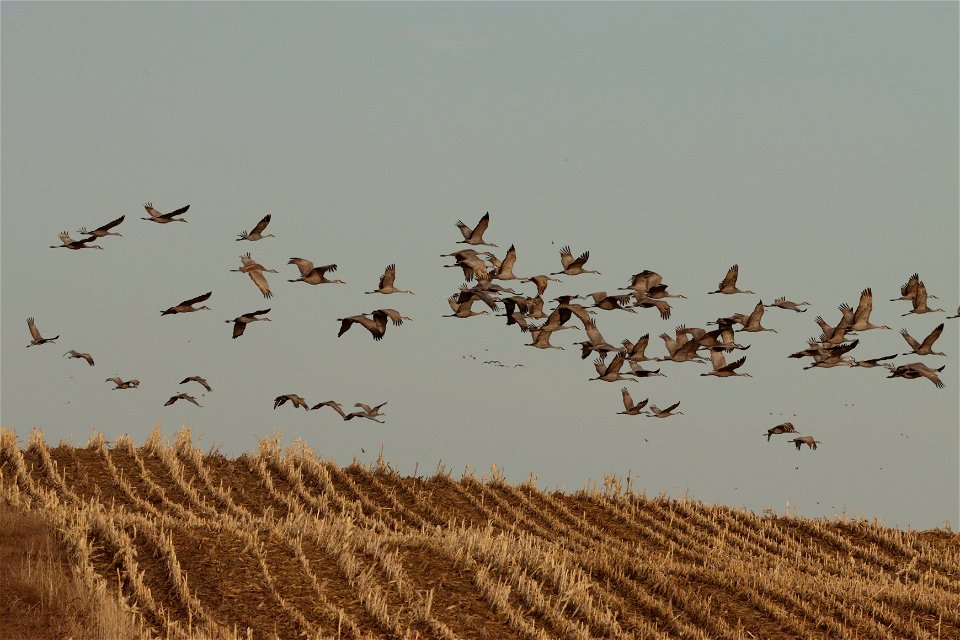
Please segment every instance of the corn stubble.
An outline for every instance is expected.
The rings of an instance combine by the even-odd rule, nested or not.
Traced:
[[[14,430],[0,432],[0,524],[7,537],[31,523],[51,533],[46,555],[29,552],[16,580],[2,574],[13,586],[46,594],[32,620],[38,625],[51,616],[71,624],[69,636],[99,638],[532,638],[960,638],[960,536],[947,531],[902,531],[855,519],[818,520],[755,513],[683,499],[637,495],[619,477],[572,494],[544,492],[530,480],[514,487],[496,469],[479,478],[469,471],[456,481],[443,466],[430,478],[403,478],[384,461],[342,467],[321,458],[301,442],[282,450],[279,436],[261,441],[257,451],[230,461],[217,453],[202,454],[189,430],[178,431],[172,444],[156,429],[139,448],[125,435],[111,444],[95,432],[85,447],[49,446],[35,429],[22,449]],[[65,616],[58,602],[83,602],[82,610]],[[21,637],[45,637],[39,626]],[[4,637],[16,637],[16,630],[0,628]],[[62,597],[68,587],[80,595]]]

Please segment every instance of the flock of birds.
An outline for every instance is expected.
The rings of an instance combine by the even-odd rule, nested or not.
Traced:
[[[644,377],[665,376],[661,368],[645,369],[643,362],[697,363],[710,365],[701,375],[722,378],[752,375],[743,370],[747,355],[728,362],[731,353],[751,348],[738,342],[737,333],[777,332],[761,323],[768,307],[805,314],[810,302],[794,302],[781,296],[768,305],[759,300],[749,314],[735,314],[706,323],[712,329],[677,325],[674,334],[660,333],[666,352],[663,356],[648,357],[649,332],[634,342],[626,338],[615,344],[604,339],[596,320],[602,312],[638,313],[638,309],[654,309],[664,321],[672,316],[669,299],[686,297],[669,291],[661,275],[648,269],[628,276],[626,286],[611,294],[601,290],[582,295],[561,295],[548,301],[556,304],[547,310],[544,294],[557,275],[572,277],[601,272],[585,268],[591,256],[588,250],[575,257],[569,245],[560,249],[560,271],[524,277],[513,273],[518,253],[512,244],[501,259],[481,247],[497,248],[483,238],[491,219],[488,211],[473,228],[457,220],[465,248],[442,255],[454,261],[444,267],[462,269],[464,282],[447,300],[452,313],[443,316],[462,319],[504,311],[507,326],[514,325],[532,340],[526,345],[541,349],[564,349],[551,343],[552,336],[560,330],[583,329],[585,340],[579,342],[581,360],[594,355],[595,380],[607,382],[636,381]],[[858,360],[849,354],[860,345],[859,335],[868,330],[888,330],[892,327],[870,323],[874,293],[870,287],[862,291],[856,309],[845,303],[838,306],[841,316],[834,326],[818,315],[819,336],[808,338],[806,348],[787,356],[791,358],[811,358],[805,369],[843,366],[887,369],[889,378],[927,379],[939,388],[944,386],[937,374],[945,367],[933,368],[920,361],[897,365],[889,363],[897,354]],[[411,319],[394,308],[380,308],[369,312],[337,318],[340,338],[355,324],[369,331],[374,341],[383,341],[389,325],[398,326]],[[298,394],[283,394],[274,399],[274,410],[288,402],[295,408],[314,410],[329,406],[346,421],[359,417],[381,423],[383,403],[373,406],[358,401],[349,413],[334,399],[311,405]],[[910,301],[911,309],[902,315],[939,313],[945,310],[928,306],[932,296],[917,273],[912,275],[891,301]],[[287,281],[314,285],[347,283],[327,277],[337,272],[337,264],[316,265],[308,259],[291,257],[287,264],[296,266],[300,276]],[[125,215],[89,232],[84,226],[77,232],[86,236],[76,241],[65,231],[60,234],[61,244],[51,248],[104,249],[93,241],[122,234],[112,231],[125,220]],[[627,387],[620,388],[625,415],[665,418],[681,414],[679,400],[662,409],[645,399],[635,403]],[[241,266],[230,271],[246,274],[266,300],[273,296],[266,274],[279,272],[257,263],[249,252],[240,256]],[[933,348],[945,327],[942,322],[920,342],[905,329],[900,332],[911,350],[901,355],[947,356]],[[210,310],[204,304],[212,295],[212,290],[174,305],[161,312],[163,316]],[[246,312],[227,322],[233,324],[233,339],[241,337],[250,323],[269,320],[269,308]],[[365,294],[414,294],[396,286],[397,267],[393,264],[386,266],[377,288]],[[711,295],[757,294],[738,288],[739,267],[734,263]],[[145,220],[159,224],[183,222],[190,205],[162,214],[147,202]],[[264,232],[272,219],[267,213],[250,232],[242,231],[236,241],[257,241],[274,236]],[[52,342],[60,337],[43,338],[32,317],[26,321],[32,338],[28,347]],[[140,382],[115,376],[107,379],[117,389],[137,389]],[[771,427],[764,435],[797,434],[794,424],[787,422]],[[537,293],[528,296],[501,284],[513,281],[534,286]],[[807,434],[790,440],[799,450],[803,444],[814,450],[820,442]],[[194,396],[179,392],[166,401],[165,407],[182,400],[201,406]],[[63,355],[94,365],[93,355],[71,349]],[[195,382],[212,391],[206,379],[191,375],[179,384]]]

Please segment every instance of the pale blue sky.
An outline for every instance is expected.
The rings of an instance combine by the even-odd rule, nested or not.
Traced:
[[[916,271],[952,316],[960,299],[958,195],[958,4],[944,3],[1,3],[2,30],[2,422],[25,437],[37,425],[49,438],[84,442],[92,428],[141,441],[158,421],[168,435],[184,424],[231,456],[251,449],[275,429],[342,463],[383,453],[402,473],[499,466],[513,482],[534,473],[542,486],[576,489],[607,474],[631,475],[635,487],[737,506],[829,516],[843,511],[922,529],[960,521],[959,322],[937,314],[900,318],[910,304],[887,302]],[[664,406],[680,399],[684,415],[666,420],[621,416],[620,383],[587,382],[595,373],[571,346],[582,331],[554,334],[564,352],[526,348],[528,338],[494,318],[441,319],[462,279],[439,255],[458,249],[457,218],[473,226],[486,210],[497,255],[516,243],[520,275],[558,271],[561,245],[592,253],[589,265],[603,274],[564,278],[547,296],[617,289],[636,271],[653,268],[679,294],[672,318],[600,312],[597,325],[611,343],[650,332],[652,355],[665,353],[659,334],[682,323],[693,326],[780,296],[813,303],[805,315],[770,308],[763,322],[779,333],[741,334],[752,379],[699,377],[705,365],[663,363],[667,376],[629,385],[634,396]],[[897,357],[946,366],[943,391],[924,381],[887,380],[883,369],[801,370],[804,362],[786,358],[815,334],[817,313],[831,321],[869,285],[877,298],[872,319],[895,330],[865,332],[854,355],[864,359],[906,351],[900,327],[921,338],[942,320],[948,324],[937,346],[950,357]],[[386,402],[387,424],[343,422],[330,411],[273,410],[273,398],[286,392],[345,404]],[[359,328],[337,339],[338,318],[385,306],[414,318],[376,344]],[[60,231],[98,226],[125,213],[121,238],[104,238],[105,251],[50,250]],[[293,285],[292,255],[338,266],[346,286]],[[794,450],[783,435],[768,444],[762,432],[787,418],[825,443],[815,452]],[[267,274],[276,296],[267,303],[237,267],[244,251],[281,274]],[[194,405],[162,405],[192,374],[206,375],[215,389]],[[267,306],[273,318],[232,341],[225,320]],[[160,310],[210,289],[212,312],[160,318]],[[189,203],[188,224],[157,225],[140,220],[146,200],[165,212]],[[364,296],[390,262],[398,264],[397,284],[416,296]],[[740,285],[758,296],[706,296],[733,262],[740,263]],[[251,244],[233,240],[269,211],[275,237]],[[59,342],[28,350],[27,316]],[[143,381],[136,391],[113,391],[103,379],[117,374]],[[60,357],[70,348],[93,353],[96,367]],[[524,368],[480,365],[490,358]]]

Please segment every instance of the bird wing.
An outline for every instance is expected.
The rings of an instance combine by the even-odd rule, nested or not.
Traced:
[[[173,404],[179,399],[179,395],[175,395],[170,398],[164,403],[164,406],[169,406]]]
[[[247,273],[251,279],[260,290],[265,298],[269,298],[273,295],[261,270],[252,270]]]
[[[944,385],[937,375],[936,371],[928,369],[923,370],[913,369],[916,371],[922,376],[928,379],[938,388],[944,388]]]
[[[622,398],[624,406],[626,411],[630,411],[633,407],[634,403],[627,387],[623,387],[621,391],[622,391]]]
[[[517,256],[515,247],[512,243],[498,269],[498,271],[501,276],[506,275],[513,275],[513,267],[516,261]]]
[[[870,314],[872,310],[872,305],[873,297],[871,288],[867,288],[862,291],[857,309],[854,313],[854,323],[858,324],[862,322],[868,322]]]
[[[736,369],[744,364],[746,357],[743,357],[738,360],[726,365],[726,366],[722,367],[722,370],[732,372]]]
[[[489,218],[490,220],[489,212],[487,212],[481,218],[470,234],[470,238],[475,239],[480,239],[487,228],[489,224]]]
[[[312,270],[322,277],[324,276],[326,272],[334,273],[337,269],[337,264],[329,264],[316,267]]]
[[[212,295],[212,291],[182,302],[177,306],[191,306],[197,303],[205,301],[209,299]]]
[[[923,341],[921,347],[925,349],[929,349],[933,347],[934,342],[938,339],[942,332],[944,327],[944,323],[942,323],[934,329]]]
[[[907,297],[905,296],[910,296],[915,293],[917,282],[919,282],[919,278],[918,273],[914,273],[908,280],[905,284],[901,286],[901,295]]]
[[[575,260],[570,263],[569,267],[574,268],[579,267],[583,267],[589,259],[589,251],[585,251]]]
[[[391,264],[386,267],[384,272],[379,281],[378,289],[382,289],[393,286],[395,280],[396,270],[395,264]]]
[[[239,321],[235,321],[233,327],[232,337],[235,339],[243,334],[245,330],[246,323]]]
[[[459,219],[456,224],[465,240],[469,238],[472,232],[472,229],[466,225]]]
[[[573,261],[574,261],[571,250],[569,245],[563,246],[560,251],[560,257],[562,265],[565,271]]]
[[[597,345],[606,342],[596,326],[595,320],[591,318],[589,322],[585,322],[584,326],[586,333],[588,339],[592,345]]]
[[[37,328],[34,321],[33,317],[27,319],[28,328],[34,340],[41,340],[42,337]]]
[[[915,310],[926,306],[927,292],[923,281],[918,281],[916,288],[915,296],[913,300],[913,309]]]
[[[170,219],[177,215],[184,213],[189,209],[190,205],[185,206],[180,208],[176,210],[169,213],[160,215],[155,217]]]
[[[722,290],[727,287],[735,287],[738,276],[738,264],[733,264],[728,270],[724,278],[719,284],[718,288]]]
[[[722,351],[710,349],[710,355],[711,361],[714,371],[718,371],[722,369],[726,366],[725,358]]]
[[[146,211],[150,217],[155,218],[161,216],[162,214],[152,206],[152,203],[148,202],[143,205]]]
[[[123,222],[125,215],[123,215],[118,218],[96,229],[95,231],[107,231]]]
[[[379,311],[383,312],[393,323],[395,326],[399,326],[403,324],[404,317],[395,309],[380,309]]]
[[[678,401],[670,406],[663,410],[664,413],[668,413],[679,407],[680,401]]]
[[[919,342],[910,335],[906,329],[902,329],[900,332],[906,342],[909,344],[913,351],[917,351],[921,346]]]
[[[78,357],[85,359],[90,366],[94,366],[94,360],[91,354],[85,353],[81,353]]]
[[[252,230],[250,235],[254,235],[262,233],[269,223],[271,219],[271,214],[266,214],[257,224]]]
[[[314,268],[314,264],[310,261],[305,259],[293,257],[288,260],[288,264],[294,264],[298,267],[301,277],[306,277]]]
[[[762,301],[757,303],[754,309],[749,316],[746,325],[749,326],[759,326],[759,324],[765,309]]]

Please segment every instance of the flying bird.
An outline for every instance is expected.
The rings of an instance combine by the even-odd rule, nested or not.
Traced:
[[[74,250],[87,249],[103,249],[103,246],[88,244],[97,238],[94,236],[90,236],[86,238],[78,240],[75,240],[71,238],[68,232],[64,231],[59,234],[62,245],[51,245],[50,248],[66,248]]]
[[[662,418],[667,418],[676,415],[683,415],[682,411],[673,411],[679,406],[680,402],[679,401],[662,410],[656,406],[651,404],[649,409],[650,413],[645,415],[649,417]]]
[[[260,318],[260,315],[268,313],[270,309],[268,309],[245,313],[232,320],[228,320],[225,322],[234,324],[232,338],[236,339],[244,333],[247,324],[258,321],[271,321],[271,319],[266,317]]]
[[[738,360],[731,363],[727,364],[722,350],[710,349],[711,362],[713,367],[711,371],[699,374],[702,376],[707,376],[712,375],[718,377],[725,377],[742,376],[753,377],[748,373],[737,373],[735,370],[745,363],[746,357],[743,357]]]
[[[201,295],[184,301],[161,312],[161,316],[166,315],[186,313],[202,310],[210,310],[210,308],[206,306],[194,307],[197,303],[207,301],[211,296],[213,292],[208,292]]]
[[[912,314],[918,314],[936,312],[944,312],[943,309],[930,308],[927,304],[928,294],[923,281],[918,281],[914,298],[912,300],[912,310],[902,315],[904,316]]]
[[[61,336],[57,335],[52,338],[43,338],[40,333],[35,324],[34,317],[27,318],[28,329],[32,337],[31,343],[27,345],[27,347],[39,345],[47,343],[51,343],[58,339]]]
[[[153,207],[152,203],[144,203],[144,207],[149,216],[141,219],[163,224],[164,224],[174,221],[188,222],[182,218],[174,217],[186,212],[191,205],[187,205],[169,213],[162,214]]]
[[[944,323],[941,323],[920,343],[910,335],[906,329],[901,329],[901,334],[905,340],[910,346],[912,351],[901,355],[908,355],[912,353],[919,355],[933,355],[946,356],[946,354],[941,352],[934,352],[932,349],[934,343],[940,336],[944,328]]]
[[[122,234],[109,231],[124,221],[126,215],[123,215],[118,218],[99,227],[91,231],[87,231],[86,227],[83,227],[77,232],[81,234],[88,235],[92,238],[97,238],[104,237],[109,235],[122,236]]]
[[[292,282],[304,282],[312,285],[336,283],[337,284],[347,284],[343,281],[338,279],[334,280],[327,279],[324,275],[328,272],[332,273],[337,270],[337,264],[332,264],[324,265],[315,267],[313,262],[305,259],[293,257],[289,259],[288,264],[295,264],[298,268],[302,277],[287,281]]]
[[[370,318],[366,317],[368,314],[362,314],[336,319],[341,323],[338,338],[348,331],[353,324],[359,324],[368,330],[375,341],[380,341],[386,333],[388,319],[396,326],[402,325],[404,320],[411,320],[411,318],[401,315],[396,309],[377,309],[369,314]]]
[[[921,377],[928,379],[938,388],[944,388],[944,385],[936,373],[944,371],[945,365],[935,369],[933,369],[920,362],[912,363],[898,366],[892,370],[888,378],[900,377],[906,379],[917,379]]]
[[[717,290],[708,292],[710,294],[714,294],[718,293],[723,294],[734,294],[743,293],[756,295],[751,291],[738,289],[736,286],[739,270],[738,264],[733,264],[728,270],[724,278],[719,284]]]
[[[115,376],[106,379],[105,382],[113,382],[115,385],[114,390],[134,389],[139,387],[140,381],[136,379],[132,379],[127,381],[122,380],[119,376]]]
[[[164,404],[164,406],[169,406],[173,404],[179,400],[184,400],[192,403],[199,407],[202,407],[194,396],[184,393],[178,393],[167,400]]]
[[[643,409],[648,404],[648,398],[635,404],[626,386],[621,389],[622,395],[622,399],[625,409],[624,411],[618,413],[618,414],[629,415],[640,415]]]
[[[794,426],[791,422],[785,422],[769,429],[766,433],[767,439],[769,443],[772,435],[787,433],[796,433]]]
[[[295,408],[302,408],[305,410],[309,410],[308,403],[300,396],[296,394],[285,394],[275,398],[274,409],[275,409],[289,401]]]
[[[821,441],[817,441],[811,436],[802,436],[794,439],[788,442],[795,444],[796,448],[798,451],[801,449],[801,445],[806,444],[811,450],[816,450],[818,444],[822,443]]]
[[[767,307],[776,307],[797,312],[798,313],[806,312],[808,310],[799,308],[802,306],[809,306],[810,302],[801,302],[797,303],[788,300],[784,297],[781,297],[774,300],[774,303],[769,305],[764,305]]]
[[[247,240],[252,241],[256,241],[268,237],[274,237],[274,234],[263,234],[263,232],[271,220],[271,214],[268,213],[257,223],[250,233],[243,231],[239,234],[237,241]]]
[[[240,256],[242,264],[240,268],[236,269],[232,269],[229,271],[246,273],[251,279],[261,292],[265,298],[269,298],[273,295],[263,273],[265,272],[278,273],[278,271],[271,269],[267,269],[253,260],[249,252]]]
[[[384,294],[402,293],[413,294],[411,290],[400,290],[394,286],[396,274],[396,264],[390,264],[385,268],[384,272],[379,281],[378,288],[373,291],[364,292],[368,294],[373,294],[377,293]]]
[[[497,245],[487,242],[483,239],[483,235],[489,224],[490,216],[487,211],[475,227],[471,228],[466,225],[459,219],[456,224],[459,229],[464,239],[457,243],[465,243],[471,245],[482,245],[496,247]]]
[[[858,305],[854,313],[853,319],[848,328],[849,331],[864,331],[874,329],[890,329],[890,327],[883,325],[875,325],[870,322],[869,318],[872,311],[872,304],[873,298],[872,289],[868,287],[862,291]]]
[[[563,271],[551,273],[550,275],[559,275],[563,274],[572,276],[587,273],[601,274],[597,271],[584,269],[584,265],[589,259],[589,251],[583,252],[578,258],[574,259],[569,245],[565,245],[560,252],[560,257]]]
[[[213,390],[207,380],[202,377],[198,376],[189,376],[180,382],[180,384],[184,384],[190,382],[196,382],[205,388],[209,392]]]
[[[89,366],[94,366],[94,360],[90,353],[81,353],[72,349],[64,354],[64,357],[68,356],[72,359],[82,359],[86,360]]]

